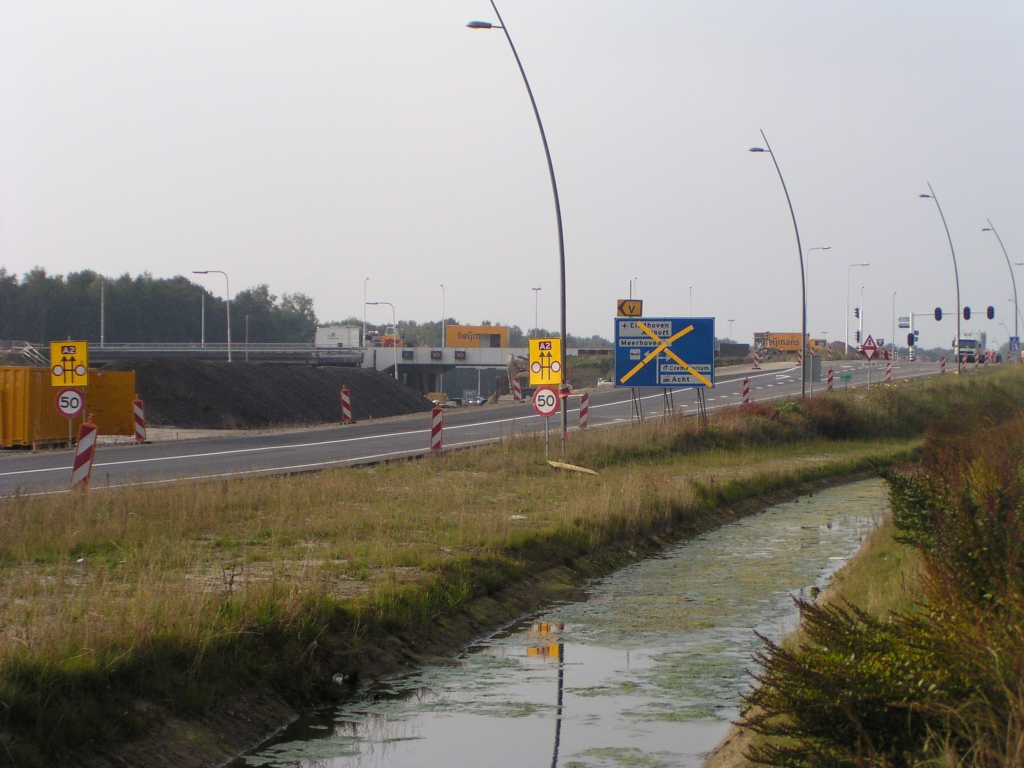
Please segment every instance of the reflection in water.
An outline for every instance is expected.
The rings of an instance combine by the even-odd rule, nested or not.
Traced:
[[[275,742],[238,761],[236,766],[293,766],[305,768],[411,768],[499,766],[518,767],[586,768],[698,766],[738,714],[738,693],[748,684],[752,653],[759,647],[753,629],[775,639],[791,631],[797,618],[791,597],[813,586],[821,586],[852,552],[887,505],[881,481],[866,481],[783,504],[680,545],[590,585],[587,602],[558,605],[538,619],[489,638],[460,657],[458,666],[425,668],[397,681],[376,685],[334,711],[297,723]]]

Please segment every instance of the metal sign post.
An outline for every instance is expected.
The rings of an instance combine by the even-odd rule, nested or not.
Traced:
[[[538,415],[544,418],[545,428],[545,457],[549,456],[550,442],[549,423],[550,417],[556,413],[559,409],[560,399],[558,391],[554,388],[549,386],[542,386],[535,391],[532,399],[532,403],[535,411]]]

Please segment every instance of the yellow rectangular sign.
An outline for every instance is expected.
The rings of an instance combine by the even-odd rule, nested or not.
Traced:
[[[617,301],[617,317],[643,317],[643,312],[642,310],[643,304],[642,300],[636,299],[622,299]]]
[[[764,343],[765,347],[777,349],[781,351],[799,351],[801,344],[801,333],[766,333],[764,335]]]
[[[60,341],[50,343],[50,362],[51,386],[57,387],[70,386],[86,386],[88,382],[88,341]]]
[[[559,385],[563,384],[562,357],[562,347],[560,338],[551,339],[529,339],[529,386]]]

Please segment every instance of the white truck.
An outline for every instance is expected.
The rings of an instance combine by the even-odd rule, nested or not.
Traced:
[[[317,349],[356,348],[361,346],[360,342],[361,330],[359,326],[350,325],[332,324],[333,325],[318,326],[316,330],[314,345]]]

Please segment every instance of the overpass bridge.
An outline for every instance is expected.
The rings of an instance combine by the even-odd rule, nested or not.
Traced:
[[[397,363],[399,381],[424,394],[438,389],[440,375],[458,368],[477,369],[506,369],[510,356],[527,360],[529,352],[525,347],[489,348],[389,347],[341,348],[318,347],[311,343],[244,343],[231,344],[231,354],[234,362],[252,362],[286,364],[330,365],[372,368],[393,377]],[[108,343],[89,343],[89,361],[98,364],[133,358],[182,358],[209,361],[227,361],[228,345],[224,343]],[[19,354],[31,365],[48,365],[48,345],[17,341],[0,343],[0,349]],[[566,352],[569,357],[598,351],[569,348]],[[605,354],[611,354],[613,350],[599,350]]]

